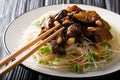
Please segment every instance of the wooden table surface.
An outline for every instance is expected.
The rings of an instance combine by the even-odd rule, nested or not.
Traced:
[[[61,4],[63,3],[68,4],[72,3],[83,4],[95,6],[107,9],[108,10],[112,11],[118,14],[120,14],[120,0],[0,0],[0,60],[7,56],[6,52],[3,45],[2,39],[3,33],[8,24],[15,19],[16,19],[16,17],[29,11],[33,9],[38,8],[44,6],[57,4]],[[1,76],[0,80],[64,80],[64,79],[71,80],[75,80],[77,79],[73,79],[58,77],[43,74],[39,74],[33,71],[28,69],[23,66],[17,66],[16,68],[8,73],[2,77]],[[79,80],[103,80],[101,79],[106,80],[120,80],[120,71],[117,71],[117,72],[103,76],[90,78],[82,78]]]

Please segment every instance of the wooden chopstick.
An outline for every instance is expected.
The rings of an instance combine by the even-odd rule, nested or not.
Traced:
[[[23,56],[21,58],[17,59],[7,66],[0,71],[0,76],[4,75],[5,74],[18,65],[22,62],[27,58],[30,56],[36,51],[43,45],[49,41],[51,40],[65,28],[63,27],[61,28],[54,33],[50,36],[37,45],[36,46],[36,47],[31,50]],[[27,49],[29,49],[25,47],[25,51]],[[20,51],[18,52],[23,52],[24,51]],[[19,53],[16,55],[21,54]],[[29,46],[31,46],[30,43]],[[12,58],[14,58],[13,56]],[[46,35],[45,34],[45,36],[46,36]],[[35,42],[36,42],[36,41],[35,40]],[[33,44],[33,43],[32,42],[32,44]],[[24,49],[23,48],[23,50],[24,50]],[[7,59],[6,58],[6,60],[7,60]]]
[[[55,26],[48,31],[42,34],[36,39],[33,41],[29,43],[25,46],[19,50],[17,51],[13,54],[12,54],[6,58],[0,61],[0,67],[4,65],[17,56],[27,49],[31,46],[38,42],[40,39],[43,39],[49,34],[60,26],[61,25],[57,25]]]

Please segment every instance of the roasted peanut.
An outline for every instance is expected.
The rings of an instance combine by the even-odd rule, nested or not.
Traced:
[[[102,24],[103,23],[99,20],[98,19],[95,23],[96,25],[101,26]]]
[[[54,19],[55,18],[55,14],[50,14],[50,17]]]
[[[66,19],[65,19],[62,24],[70,24],[72,22],[70,20]]]
[[[74,43],[75,42],[75,38],[70,38],[67,40],[67,44],[70,45]]]
[[[54,21],[54,25],[56,26],[60,26],[61,25],[58,21]]]
[[[90,31],[96,31],[96,28],[94,27],[88,27],[87,30]]]
[[[58,43],[62,42],[62,37],[60,37],[62,36],[58,37],[57,42]]]
[[[71,6],[70,8],[69,5],[66,9],[67,12],[72,12]]]

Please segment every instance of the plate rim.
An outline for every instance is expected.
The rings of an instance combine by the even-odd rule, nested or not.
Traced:
[[[20,17],[26,14],[31,12],[32,11],[36,10],[37,9],[48,7],[53,6],[58,6],[63,4],[55,4],[56,5],[50,5],[44,6],[37,8],[32,9],[18,16],[13,20],[6,26],[4,31],[3,34],[2,38],[3,44],[4,47],[7,55],[10,55],[11,53],[7,46],[5,39],[7,32],[10,27],[13,22],[14,24],[14,21],[18,19]],[[118,70],[111,71],[103,74],[98,74],[94,76],[81,77],[80,75],[80,77],[76,76],[78,77],[74,76],[68,76],[70,77],[66,76],[56,75],[42,72],[32,69],[31,68],[26,66],[27,65],[21,64],[19,65],[23,67],[24,67],[32,71],[39,73],[39,74],[50,75],[58,77],[62,77],[71,78],[87,78],[98,77],[108,75],[114,73],[118,71],[120,71],[120,69]],[[120,15],[116,13],[111,11],[104,8],[99,7],[90,5],[80,4],[75,4],[77,5],[81,6],[79,5],[86,6],[95,7],[96,8],[105,10],[120,16]],[[65,5],[75,5],[73,4],[64,4]]]

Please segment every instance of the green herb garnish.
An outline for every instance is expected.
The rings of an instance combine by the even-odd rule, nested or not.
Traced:
[[[46,17],[43,17],[42,20],[39,20],[35,21],[34,26],[35,24],[38,28],[39,27],[43,24],[46,19]]]
[[[90,53],[90,52],[86,54],[86,61],[91,62],[93,62],[92,58],[97,61],[98,59],[98,54],[99,53],[95,52]]]
[[[42,46],[39,50],[42,54],[47,55],[52,51],[52,47],[49,45],[45,46]]]
[[[107,42],[109,41],[104,41],[99,44],[104,47],[109,46],[111,45]]]
[[[102,51],[101,54],[101,56],[111,56],[112,54],[112,52],[108,51]]]
[[[42,64],[51,65],[54,63],[51,61],[43,60],[39,60],[38,64],[39,63]]]
[[[34,24],[38,27],[42,25],[42,22],[38,21]]]
[[[79,65],[71,65],[70,68],[71,71],[82,73],[84,72],[83,69],[82,67],[81,69]]]

